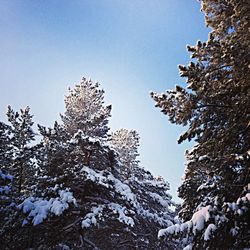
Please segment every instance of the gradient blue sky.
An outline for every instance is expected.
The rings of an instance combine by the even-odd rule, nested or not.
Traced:
[[[112,130],[123,128],[134,129],[138,131],[141,138],[140,155],[141,165],[148,169],[156,175],[162,175],[170,182],[172,194],[176,200],[176,190],[180,183],[184,168],[184,150],[192,146],[187,144],[179,145],[175,142],[184,129],[169,123],[167,117],[154,107],[154,103],[148,95],[151,90],[162,92],[186,81],[178,76],[177,64],[186,64],[190,60],[185,48],[187,44],[195,44],[197,40],[207,40],[208,29],[204,26],[204,18],[198,2],[194,0],[67,0],[0,0],[0,120],[4,119],[7,105],[10,104],[16,109],[29,105],[34,116],[34,121],[47,126],[52,125],[54,120],[59,120],[59,113],[64,112],[64,104],[63,100],[69,86],[73,87],[84,75],[100,82],[106,93],[106,104],[112,103],[113,107],[110,123]]]

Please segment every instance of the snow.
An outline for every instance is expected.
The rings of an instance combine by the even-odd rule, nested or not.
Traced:
[[[192,219],[188,221],[181,224],[175,224],[164,229],[161,229],[158,234],[158,237],[162,237],[168,234],[178,234],[179,232],[190,231],[192,228],[192,230],[195,235],[197,230],[199,231],[203,230],[205,226],[205,222],[206,222],[209,220],[210,216],[209,211],[211,208],[211,206],[205,206],[207,207],[203,207],[195,213],[193,214]]]
[[[203,155],[199,157],[198,160],[198,161],[202,161],[208,159],[209,159],[208,155]]]
[[[58,245],[60,250],[70,250],[70,246],[69,248],[67,245],[59,243],[61,244]]]
[[[102,212],[105,206],[103,205],[99,205],[98,207],[94,207],[92,208],[92,212],[87,214],[84,219],[83,219],[81,224],[82,228],[87,228],[91,226],[92,225],[96,225],[97,221],[96,217],[100,217],[99,218],[102,216]]]
[[[76,131],[75,133],[72,138],[71,138],[69,142],[73,144],[77,144],[79,139],[95,144],[98,144],[98,142],[101,146],[106,147],[104,146],[109,146],[109,144],[103,140],[101,139],[103,138],[95,137],[94,137],[90,135],[86,135],[86,132],[82,131],[84,130],[78,129],[77,133]]]
[[[192,243],[183,248],[183,250],[192,250],[193,244]]]
[[[28,220],[24,219],[26,220],[23,220],[22,226],[24,226],[28,224],[29,223]]]
[[[112,175],[110,172],[106,178],[103,174],[103,171],[97,172],[93,170],[86,166],[84,166],[81,171],[86,173],[87,174],[86,178],[94,182],[96,182],[103,186],[108,187],[106,188],[114,187],[116,192],[122,195],[123,198],[125,198],[125,200],[132,202],[135,207],[137,204],[136,197],[132,192],[129,186],[123,183]],[[110,184],[113,183],[113,185]]]
[[[54,214],[58,216],[60,216],[65,210],[69,208],[69,203],[73,203],[76,207],[76,201],[72,193],[67,189],[65,190],[59,190],[59,197],[55,198],[52,198],[48,200],[43,198],[31,197],[25,199],[18,207],[18,208],[23,210],[21,211],[26,214],[29,213],[27,218],[23,221],[23,225],[26,225],[28,221],[32,219],[32,224],[35,226],[43,222],[49,215],[53,215]]]
[[[162,196],[158,195],[160,194],[149,192],[149,195],[156,201],[164,207],[168,208],[168,201],[163,199]]]
[[[240,209],[238,209],[237,212],[240,216],[243,215],[244,212]]]
[[[158,238],[160,238],[166,235],[167,234],[173,234],[174,233],[174,229],[175,225],[174,225],[172,226],[171,226],[167,228],[159,230],[158,234]],[[171,231],[172,229],[173,227],[173,231]]]
[[[177,234],[179,232],[180,226],[179,224],[174,224],[176,225],[173,225],[165,229],[163,229],[159,230],[158,235],[159,238],[167,234]]]
[[[96,182],[103,186],[107,187],[108,188],[111,186],[108,183],[107,177],[103,176],[103,171],[100,171],[99,173],[86,166],[82,166],[84,167],[81,170],[81,172],[85,172],[87,174],[86,177],[87,180],[91,180],[92,182]]]
[[[238,233],[237,227],[235,228],[231,228],[230,232],[233,237],[237,235]]]
[[[218,210],[216,205],[212,207],[211,205],[204,207],[200,207],[200,209],[193,214],[192,218],[188,221],[181,224],[175,224],[169,227],[162,229],[157,233],[159,238],[169,234],[177,234],[184,231],[191,232],[195,235],[197,231],[205,230],[203,236],[205,241],[211,240],[211,236],[217,229],[216,225],[220,225],[228,221],[227,214],[233,212],[236,216],[238,215],[242,216],[248,209],[246,204],[249,204],[250,198],[250,194],[248,191],[244,196],[239,198],[236,202],[225,202],[223,206],[227,210]],[[238,227],[236,226],[230,230],[231,235],[235,237],[238,233]],[[210,212],[212,212],[214,224],[213,223],[207,224],[211,217]]]
[[[203,207],[195,213],[193,215],[191,220],[193,224],[193,231],[195,232],[196,230],[200,231],[203,230],[204,226],[205,226],[205,222],[207,222],[208,221],[210,217],[209,210],[212,207],[210,206],[205,206],[207,207]]]
[[[58,216],[62,214],[64,210],[65,210],[69,207],[68,203],[62,201],[57,198],[57,199],[54,200],[51,205],[50,210],[53,213]]]
[[[246,197],[249,202],[250,200],[250,193],[248,193],[244,196]]]
[[[94,207],[92,208],[92,212],[87,214],[82,221],[81,226],[82,224],[82,228],[87,228],[91,226],[92,225],[97,225],[97,220],[103,220],[107,214],[106,210],[105,213],[103,211],[105,208],[109,210],[111,213],[115,215],[118,214],[118,218],[116,215],[114,219],[118,219],[121,223],[127,224],[129,226],[133,227],[135,223],[134,224],[134,220],[130,217],[125,214],[128,212],[126,207],[124,207],[116,203],[111,203],[107,205],[99,205],[98,207]]]
[[[211,181],[209,181],[205,183],[200,185],[197,190],[197,192],[201,190],[207,189],[210,188],[214,188],[215,187],[215,183],[213,182],[211,185]]]
[[[247,207],[243,206],[244,204],[248,204],[250,201],[250,194],[249,192],[245,194],[246,195],[237,199],[236,203],[234,202],[230,203],[230,202],[225,203],[226,206],[227,204],[228,210],[227,208],[227,212],[231,211],[235,214],[243,215],[244,212],[247,211]]]
[[[169,183],[164,180],[159,180],[154,178],[154,179],[149,180],[149,179],[144,180],[144,181],[141,182],[144,184],[149,185],[153,187],[157,187],[161,188],[163,187],[167,187],[168,190],[169,188]]]
[[[119,180],[114,177],[114,176],[110,174],[108,177],[108,180],[112,181],[114,183],[115,191],[120,194],[127,200],[131,202],[135,207],[137,206],[137,202],[136,197],[132,192],[129,186],[123,183]]]
[[[10,193],[11,188],[8,186],[3,186],[1,187],[0,188],[0,194],[6,194]]]
[[[151,213],[150,211],[143,209],[140,205],[137,209],[137,213],[142,216],[146,218],[155,222],[156,222],[162,226],[171,226],[172,224],[173,223],[169,220],[163,218],[157,214],[155,213]]]
[[[162,226],[168,226],[172,225],[171,221],[163,218],[165,216],[160,216],[157,214],[144,209],[138,201],[136,196],[128,185],[123,183],[119,179],[115,178],[111,173],[104,177],[104,171],[95,171],[86,166],[84,166],[81,171],[86,173],[86,177],[87,179],[99,184],[108,188],[112,188],[116,193],[120,194],[123,199],[131,204],[133,208],[130,212],[135,213],[148,219],[154,221],[158,223]],[[99,208],[103,209],[106,208],[113,211],[115,213],[119,214],[118,220],[121,222],[131,226],[135,225],[133,219],[129,217],[125,214],[126,209],[118,204],[114,203],[111,203],[107,205],[101,205]],[[97,216],[97,212],[92,211],[91,213],[87,214],[82,222],[82,227],[90,227],[92,223],[92,219]],[[159,195],[155,193],[151,193],[152,198],[156,200],[163,206],[166,208],[168,207],[168,202]],[[165,186],[168,184],[164,181],[155,180],[155,179],[153,180],[147,180],[143,183],[148,184],[152,186],[158,187],[163,185]]]
[[[113,210],[114,213],[118,213],[119,215],[118,221],[119,219],[119,221],[132,227],[133,227],[135,223],[134,224],[134,220],[130,217],[126,216],[125,213],[127,212],[125,207],[120,206],[120,205],[115,203],[111,203],[110,205],[109,203],[109,207],[112,211]]]
[[[236,154],[235,157],[236,160],[244,160],[244,156],[242,155],[240,155]]]
[[[0,170],[0,177],[5,180],[6,179],[10,181],[14,180],[13,179],[13,176],[8,174],[4,174],[2,170]]]
[[[68,188],[67,190],[59,190],[59,194],[62,201],[62,202],[73,203],[76,207],[77,203],[76,205],[76,200],[73,196],[73,193],[69,191],[68,192]]]
[[[204,236],[204,240],[207,241],[209,240],[212,233],[213,232],[218,228],[213,224],[209,224],[205,231]]]

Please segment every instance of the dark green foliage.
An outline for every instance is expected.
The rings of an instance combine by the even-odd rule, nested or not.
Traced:
[[[2,249],[62,249],[66,250],[71,249],[157,249],[159,244],[157,237],[158,229],[172,224],[174,214],[168,207],[174,205],[168,192],[169,184],[161,178],[155,178],[148,172],[138,166],[138,157],[139,136],[135,130],[127,138],[130,142],[125,148],[125,153],[110,145],[108,119],[111,110],[110,106],[104,107],[103,97],[104,91],[99,89],[99,85],[85,79],[65,98],[66,110],[62,116],[63,124],[55,122],[53,128],[47,128],[38,124],[40,142],[30,144],[35,138],[35,134],[32,129],[33,122],[28,108],[18,113],[9,108],[7,115],[11,126],[0,123],[0,139],[2,143],[0,148],[1,166],[0,191],[10,190],[9,194],[3,193],[0,200],[0,240]],[[6,178],[7,174],[6,170],[14,176],[14,180]]]
[[[31,187],[32,183],[32,178],[29,176],[34,176],[35,172],[35,166],[36,164],[34,160],[35,155],[33,146],[31,146],[31,142],[34,141],[35,134],[32,128],[33,123],[32,116],[29,112],[30,111],[29,107],[20,110],[20,113],[15,111],[9,106],[8,108],[7,117],[10,124],[8,127],[8,135],[9,145],[8,143],[9,150],[7,151],[11,156],[11,162],[6,166],[8,171],[11,175],[15,176],[14,180],[13,185],[16,189],[18,193],[27,193]]]
[[[186,77],[187,87],[176,86],[175,90],[162,94],[152,94],[153,98],[164,114],[168,115],[171,122],[176,124],[187,125],[188,129],[179,139],[178,143],[194,139],[197,143],[195,147],[186,154],[187,160],[184,182],[179,189],[179,195],[184,201],[179,215],[185,220],[190,220],[192,216],[199,208],[211,205],[220,214],[224,214],[228,220],[223,223],[223,227],[215,223],[218,229],[210,241],[204,241],[203,231],[195,236],[193,243],[195,249],[207,248],[212,249],[240,249],[244,247],[249,247],[249,215],[249,199],[241,216],[230,215],[225,208],[225,204],[234,202],[241,206],[236,202],[239,197],[243,197],[249,190],[250,177],[249,167],[250,163],[250,77],[250,48],[249,44],[250,36],[249,30],[250,24],[250,6],[248,1],[222,0],[224,1],[202,0],[201,5],[206,18],[206,24],[212,29],[207,42],[198,41],[196,45],[187,47],[193,59],[188,66],[179,65],[181,77]],[[236,227],[239,233],[231,233]]]

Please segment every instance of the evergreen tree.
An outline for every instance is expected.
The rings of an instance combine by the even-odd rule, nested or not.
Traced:
[[[79,131],[77,130],[82,130],[83,134],[86,136],[101,138],[106,137],[109,129],[107,125],[111,110],[111,105],[108,106],[104,106],[104,90],[99,89],[99,83],[94,83],[90,80],[85,79],[87,78],[82,78],[82,81],[66,96],[65,101],[66,109],[65,114],[61,116],[67,130],[71,135]]]
[[[7,115],[10,125],[7,125],[1,122],[0,127],[0,139],[1,141],[0,152],[0,209],[1,225],[0,236],[3,249],[7,249],[10,244],[18,234],[19,228],[20,230],[21,220],[20,215],[17,209],[18,204],[23,201],[23,199],[30,196],[35,186],[36,166],[36,150],[36,146],[30,144],[35,139],[35,134],[32,128],[33,123],[32,121],[32,117],[29,112],[29,108],[21,109],[20,112],[15,112],[9,105]]]
[[[157,234],[160,228],[172,225],[174,214],[170,208],[173,204],[172,197],[168,194],[169,184],[162,178],[154,178],[150,172],[139,167],[137,158],[138,154],[139,136],[137,132],[123,129],[113,134],[112,138],[113,146],[110,145],[107,123],[110,109],[103,106],[103,91],[99,91],[96,85],[84,80],[81,84],[76,86],[67,99],[65,116],[62,116],[63,124],[55,122],[53,128],[47,128],[38,124],[41,141],[30,145],[35,135],[32,129],[33,122],[28,108],[18,113],[9,108],[7,115],[11,125],[0,123],[0,158],[1,162],[0,179],[0,213],[1,225],[0,234],[1,248],[6,249],[109,249],[159,249]],[[107,111],[106,117],[99,114]],[[96,93],[100,95],[96,101]]]
[[[20,113],[15,111],[9,106],[8,108],[7,117],[10,124],[8,127],[8,141],[7,145],[10,150],[5,150],[5,152],[9,152],[11,155],[11,162],[6,169],[11,175],[15,176],[13,185],[18,193],[23,193],[28,192],[31,187],[33,177],[35,173],[34,149],[32,145],[31,147],[31,142],[35,140],[35,134],[32,128],[33,124],[32,117],[29,107],[20,110]]]
[[[12,157],[12,153],[10,140],[11,128],[6,124],[2,122],[0,122],[0,155],[1,169],[4,170],[8,170],[11,163]]]
[[[0,236],[1,242],[9,242],[11,241],[11,237],[12,235],[11,231],[16,231],[13,228],[15,221],[15,212],[14,208],[15,204],[15,198],[13,194],[13,185],[12,187],[13,180],[13,176],[12,176],[5,171],[3,167],[0,170]],[[4,250],[4,247],[5,243],[3,243],[3,248]]]
[[[250,197],[249,190],[250,176],[249,172],[250,160],[249,152],[250,144],[249,122],[250,118],[250,90],[249,77],[250,73],[249,62],[250,48],[249,44],[250,8],[248,1],[225,0],[221,1],[209,0],[202,0],[201,4],[206,20],[206,24],[212,29],[207,42],[198,41],[196,46],[186,46],[193,59],[188,66],[179,65],[181,77],[187,77],[187,88],[178,86],[174,89],[162,94],[151,93],[153,98],[164,114],[168,115],[171,122],[177,124],[188,125],[188,130],[180,137],[179,142],[194,139],[197,143],[191,151],[187,151],[187,160],[184,181],[179,190],[180,197],[184,200],[180,214],[181,218],[190,222],[182,225],[182,230],[186,229],[191,235],[193,249],[242,249],[249,246],[250,233],[249,228]],[[164,231],[169,234],[178,232],[178,225]]]
[[[168,193],[169,189],[169,184],[161,177],[155,177],[148,171],[140,167],[137,158],[139,155],[138,151],[139,143],[139,134],[134,130],[121,129],[111,134],[111,143],[117,154],[119,165],[120,174],[125,183],[129,186],[134,194],[135,194],[138,201],[141,206],[141,215],[143,216],[147,214],[149,221],[141,220],[141,226],[139,230],[135,228],[130,230],[136,235],[137,235],[141,242],[151,242],[140,246],[144,249],[157,249],[161,246],[155,241],[157,231],[161,226],[167,222],[167,225],[172,225],[173,220],[175,213],[169,208],[175,205],[170,194]],[[168,242],[164,247],[173,247],[172,243]],[[148,228],[147,232],[141,233],[146,230],[142,228]],[[160,219],[164,218],[165,222]],[[153,218],[154,223],[151,222]]]
[[[63,120],[63,124],[55,123],[53,128],[47,128],[39,125],[39,130],[42,140],[34,146],[34,154],[36,166],[36,175],[29,178],[34,178],[36,183],[29,195],[19,197],[10,213],[2,213],[1,218],[8,217],[7,221],[2,224],[4,229],[0,234],[3,249],[125,249],[157,249],[159,244],[157,238],[157,233],[160,228],[172,225],[173,219],[173,212],[169,209],[173,203],[168,193],[169,187],[168,183],[161,178],[154,178],[151,173],[139,167],[136,160],[139,135],[134,131],[125,134],[132,140],[126,147],[127,160],[124,154],[119,155],[107,140],[108,127],[104,130],[100,129],[101,133],[93,133],[98,125],[94,122],[85,124],[80,122],[75,112],[75,118],[71,122],[71,126],[74,130],[69,129],[68,120]],[[79,110],[80,115],[92,109],[91,117],[98,117],[99,109],[94,107],[92,102],[88,100],[83,110]],[[11,181],[6,173],[1,172],[0,180],[1,190],[10,190],[5,186],[10,186]],[[73,111],[75,103],[77,108],[81,106],[80,102],[86,102],[83,94],[77,101],[73,98],[71,103],[67,103]],[[121,167],[133,169],[128,180],[120,171]],[[6,143],[12,145],[12,141],[8,139],[5,126],[0,134]],[[23,131],[15,130],[18,136]],[[6,211],[7,205],[0,206]],[[17,177],[19,172],[13,172]],[[76,85],[76,90],[80,89]]]
[[[134,172],[135,171],[137,166],[138,166],[139,161],[137,160],[139,143],[139,137],[138,133],[134,130],[121,129],[111,134],[111,143],[114,148],[118,154],[118,157],[121,164],[121,173],[126,179],[130,177]]]

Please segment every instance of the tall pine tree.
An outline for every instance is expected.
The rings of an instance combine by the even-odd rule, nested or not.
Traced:
[[[183,224],[182,228],[188,229],[194,236],[192,245],[194,249],[208,248],[213,249],[240,249],[249,246],[250,233],[249,223],[250,196],[249,192],[250,184],[250,102],[250,43],[250,35],[249,31],[250,23],[250,6],[248,1],[225,0],[221,1],[209,0],[202,0],[201,8],[205,15],[207,26],[212,29],[206,42],[198,41],[195,46],[186,46],[193,59],[188,66],[179,65],[180,75],[186,78],[187,87],[178,86],[174,89],[162,94],[152,93],[153,99],[164,114],[168,115],[171,122],[176,124],[187,125],[188,129],[179,139],[179,143],[194,139],[197,143],[192,150],[187,151],[187,160],[184,181],[179,190],[179,195],[184,201],[179,215],[185,220],[190,220],[191,224]],[[167,233],[176,233],[178,226],[166,230]]]
[[[107,125],[111,110],[111,105],[107,106],[104,106],[104,90],[99,88],[99,83],[95,83],[83,77],[81,82],[75,86],[65,98],[65,103],[66,109],[65,114],[61,116],[65,126],[67,130],[71,135],[81,130],[85,136],[96,137],[101,138],[106,137],[109,129]]]
[[[9,106],[8,108],[7,117],[10,124],[9,129],[9,143],[8,145],[11,149],[11,164],[8,165],[8,171],[11,175],[15,176],[13,185],[18,193],[22,193],[29,192],[32,184],[32,180],[31,176],[34,176],[35,172],[34,152],[34,148],[30,143],[35,140],[35,133],[32,128],[33,124],[32,117],[29,107],[20,110],[20,112],[16,112]]]

